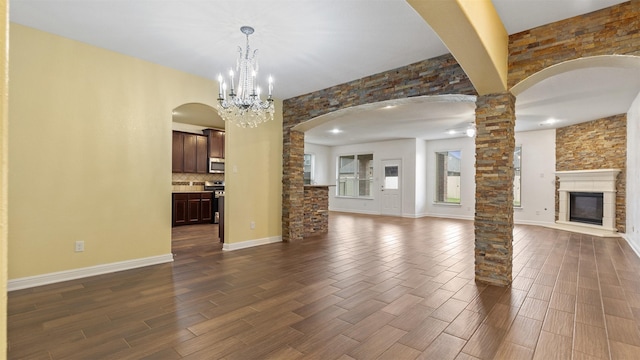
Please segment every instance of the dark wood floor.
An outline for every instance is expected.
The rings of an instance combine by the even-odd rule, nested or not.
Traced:
[[[516,226],[514,233],[514,280],[511,288],[488,287],[474,283],[473,224],[469,221],[426,218],[412,219],[330,213],[330,233],[293,244],[279,243],[225,253],[214,239],[215,224],[173,228],[175,263],[155,266],[8,293],[8,358],[13,359],[456,359],[640,359],[640,260],[621,238],[598,238],[532,226]]]

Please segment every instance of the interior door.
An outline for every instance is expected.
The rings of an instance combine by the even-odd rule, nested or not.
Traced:
[[[402,196],[401,179],[401,160],[382,160],[382,170],[380,194],[381,194],[381,215],[401,216],[401,200]]]

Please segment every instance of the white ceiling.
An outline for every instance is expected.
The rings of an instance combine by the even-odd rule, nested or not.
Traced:
[[[250,39],[251,48],[259,49],[260,75],[263,85],[268,74],[274,77],[274,96],[283,100],[447,53],[447,49],[423,19],[403,0],[219,0],[213,1],[191,0],[20,0],[11,2],[10,15],[11,21],[208,78],[214,79],[235,64],[238,46],[244,46],[245,39],[239,28],[245,24],[257,29]],[[625,112],[640,89],[639,69],[594,68],[577,70],[548,79],[517,95],[518,132],[539,128],[539,123],[551,117],[563,120],[552,126],[559,126]],[[323,119],[324,124],[306,132],[306,140],[329,145],[407,137],[432,139],[449,137],[447,130],[459,129],[474,119],[470,102],[441,99],[406,101],[382,112],[373,106],[332,115],[332,119]],[[582,14],[623,2],[618,0],[492,0],[509,34],[562,19]],[[325,132],[334,127],[342,127],[344,131],[332,137]],[[359,136],[351,134],[355,128]]]

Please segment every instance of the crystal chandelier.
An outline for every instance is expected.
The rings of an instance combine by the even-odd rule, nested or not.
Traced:
[[[244,54],[241,47],[238,47],[239,57],[237,61],[236,70],[238,77],[237,88],[234,88],[234,70],[229,70],[230,82],[230,90],[227,95],[227,85],[221,74],[218,75],[219,89],[219,96],[217,100],[216,109],[224,121],[235,123],[237,126],[245,128],[253,128],[258,126],[259,124],[273,119],[274,109],[274,103],[272,97],[273,80],[269,76],[268,85],[268,96],[265,101],[260,99],[260,89],[257,84],[257,74],[258,70],[257,53],[257,48],[250,56],[249,35],[253,33],[254,29],[248,26],[244,26],[240,28],[242,33],[246,35],[246,48]]]

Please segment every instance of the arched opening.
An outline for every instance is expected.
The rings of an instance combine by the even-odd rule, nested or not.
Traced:
[[[434,202],[433,193],[428,186],[433,182],[427,167],[431,147],[426,144],[431,140],[443,141],[447,139],[453,140],[457,147],[464,143],[467,160],[472,164],[473,140],[466,132],[473,129],[476,95],[447,94],[443,95],[428,95],[388,100],[348,107],[318,116],[294,126],[291,130],[304,133],[305,184],[329,185],[329,206],[331,210],[380,215],[418,217],[425,213]],[[346,171],[357,162],[360,170],[351,174]],[[472,171],[464,174],[465,180],[472,181]],[[473,196],[470,186],[465,196],[469,198]]]
[[[534,129],[562,127],[627,112],[631,103],[640,90],[640,57],[634,56],[610,55],[583,58],[567,61],[547,68],[525,79],[513,87],[511,92],[517,97],[516,108],[517,119],[516,131],[530,131]]]
[[[225,220],[219,215],[222,208],[220,198],[224,193],[224,155],[217,154],[224,154],[224,122],[218,115],[215,109],[208,105],[200,103],[186,103],[172,109],[172,209],[171,224],[174,229],[171,234],[176,234],[176,227],[183,225],[202,225],[207,224],[208,233],[212,244],[219,238],[223,227],[219,224]],[[172,235],[172,241],[175,246],[175,240]],[[212,158],[216,159],[215,163]]]
[[[172,122],[197,126],[204,128],[208,128],[225,129],[225,123],[214,108],[208,105],[200,103],[185,103],[172,110]]]
[[[570,231],[615,235],[615,231],[625,232],[625,195],[628,176],[625,172],[627,156],[635,156],[627,147],[628,129],[636,119],[629,118],[627,123],[627,113],[640,92],[640,57],[624,55],[604,55],[570,60],[546,68],[526,78],[511,89],[516,96],[516,132],[527,137],[548,132],[545,137],[540,137],[535,145],[522,147],[523,170],[522,185],[524,197],[521,208],[515,210],[514,221],[520,223],[538,218],[541,225],[564,227],[563,213],[570,211],[556,179],[556,171],[589,171],[613,168],[622,170],[615,185],[618,195],[614,202],[617,224],[606,226],[609,230],[584,228],[569,226]],[[550,181],[542,180],[542,174],[552,172]],[[543,163],[550,163],[544,171]],[[546,148],[538,145],[546,143]]]

